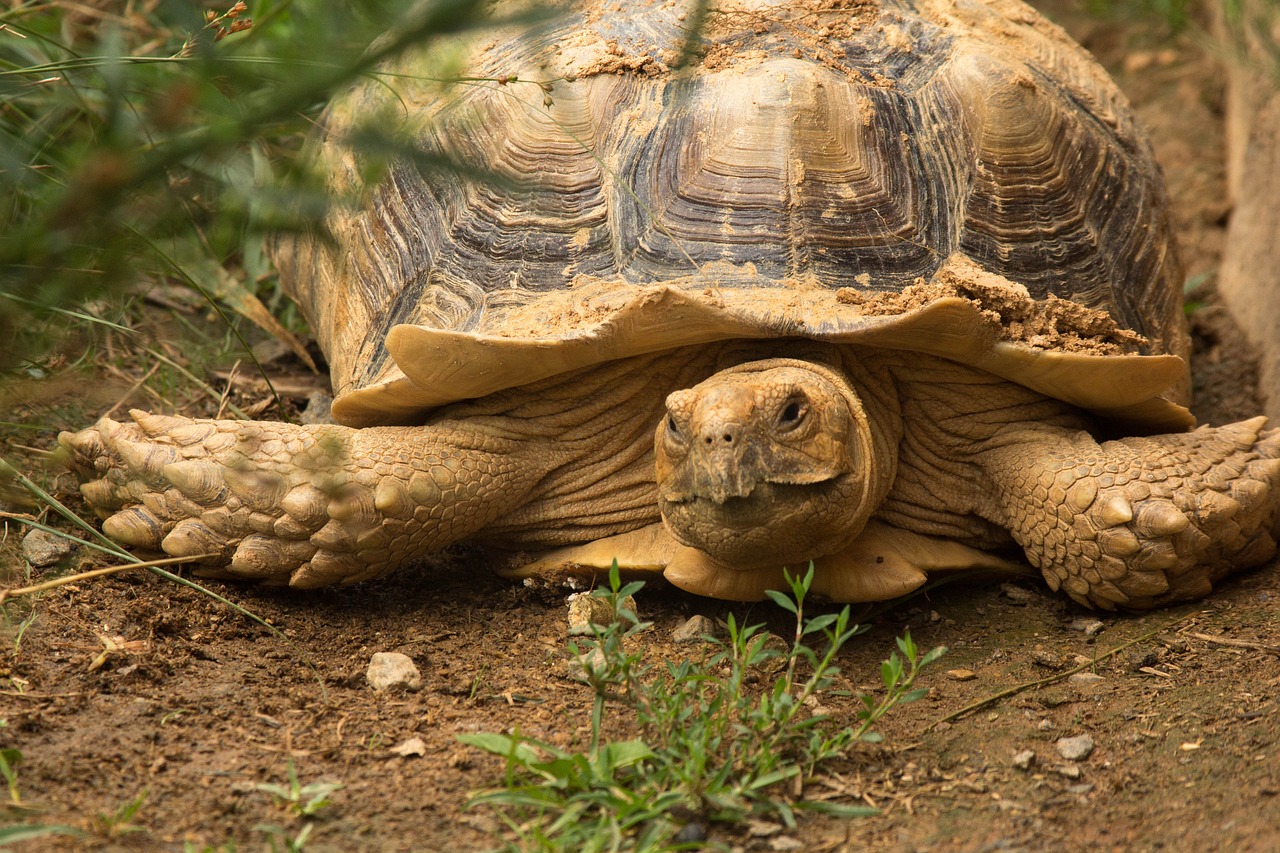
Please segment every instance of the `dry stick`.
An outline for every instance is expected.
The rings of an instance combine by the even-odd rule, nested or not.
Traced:
[[[238,358],[233,365],[226,380],[223,391],[220,397],[218,409],[214,417],[217,419],[221,419],[227,406],[229,405],[229,398],[233,388],[233,383],[241,363]]]
[[[962,708],[926,726],[926,731],[944,723],[948,723],[1009,696],[1031,689],[1057,682],[1094,666],[1099,662],[1115,655],[1137,644],[1148,640],[1167,631],[1175,625],[1199,615],[1199,611],[1178,618],[1165,625],[1137,637],[1095,657],[1086,663],[1057,674],[1033,681],[1015,685]]]
[[[35,593],[81,581],[117,573],[131,569],[156,567],[186,562],[192,562],[218,555],[213,553],[179,557],[173,557],[106,567],[60,577],[27,587],[13,588],[0,588],[0,605],[8,599]]]
[[[186,368],[155,350],[148,348],[145,352],[174,368],[208,394],[215,400],[222,401],[222,395],[210,385],[197,377]],[[238,417],[243,420],[249,420],[248,416],[240,409],[232,404],[228,403],[227,408]]]
[[[101,417],[110,417],[140,388],[159,370],[160,364],[153,364],[149,371],[140,379],[138,379],[126,393],[109,409]]]
[[[1280,655],[1280,646],[1276,646],[1224,637],[1192,632],[1187,632],[1183,635],[1207,642],[1219,645],[1243,648],[1261,651],[1271,654]]]

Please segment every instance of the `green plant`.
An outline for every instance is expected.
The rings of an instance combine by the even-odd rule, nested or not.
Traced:
[[[1157,19],[1174,32],[1180,31],[1191,23],[1195,0],[1087,0],[1086,7],[1090,13],[1098,16],[1136,18],[1144,17]]]
[[[227,1],[206,15],[199,4],[151,1],[95,7],[87,16],[78,4],[31,0],[0,9],[0,249],[0,368],[38,376],[75,353],[43,351],[53,346],[72,350],[88,336],[120,332],[118,296],[138,282],[179,282],[280,334],[285,328],[272,315],[290,310],[272,283],[263,236],[315,225],[334,201],[303,144],[330,96],[412,47],[477,27],[509,23],[517,18],[493,21],[482,0],[357,0],[343,4],[281,0]],[[385,127],[384,116],[371,116],[368,126],[354,129],[349,138],[374,176],[392,153],[413,148]],[[430,55],[441,56],[440,77],[448,77],[451,51],[441,48]]]
[[[17,767],[21,762],[23,758],[21,751],[15,748],[0,748],[0,775],[4,780],[7,787],[10,803],[14,806],[22,806],[22,801],[18,786],[18,774]],[[0,727],[7,727],[7,719],[0,719]]]
[[[84,833],[73,827],[48,824],[8,824],[0,827],[0,847],[4,847],[54,836],[83,837]],[[32,846],[24,849],[37,849]]]
[[[332,803],[328,796],[344,788],[343,784],[328,782],[314,782],[303,785],[299,781],[294,764],[291,759],[287,766],[288,783],[284,785],[269,783],[261,783],[256,786],[257,790],[267,794],[281,807],[297,817],[306,818],[313,817]]]
[[[314,824],[307,823],[295,834],[291,835],[289,831],[282,827],[271,824],[256,825],[253,830],[267,835],[268,849],[273,853],[302,853],[314,828]]]
[[[111,839],[116,839],[129,834],[146,831],[145,827],[139,826],[134,822],[144,803],[148,792],[144,789],[137,797],[120,805],[111,814],[99,813],[93,819],[93,829],[96,834]]]
[[[926,691],[912,687],[918,672],[945,652],[940,648],[921,656],[909,636],[898,640],[899,649],[882,665],[883,697],[863,697],[858,726],[840,726],[827,714],[810,712],[809,703],[832,689],[839,670],[834,660],[841,647],[864,629],[850,625],[849,610],[806,618],[802,604],[813,577],[813,567],[801,578],[788,578],[792,595],[772,594],[773,600],[795,616],[794,636],[788,648],[780,649],[760,624],[743,628],[730,616],[728,639],[702,661],[669,662],[657,672],[626,644],[649,625],[620,603],[643,586],[639,583],[621,585],[615,564],[608,589],[599,591],[619,617],[611,626],[592,626],[593,636],[582,646],[570,645],[593,692],[590,742],[581,753],[567,750],[519,734],[479,733],[458,736],[465,743],[505,758],[506,776],[502,787],[472,795],[467,807],[492,806],[515,836],[518,849],[633,850],[700,849],[704,842],[679,838],[685,816],[715,821],[736,821],[751,815],[773,816],[794,827],[796,808],[854,817],[870,814],[870,808],[787,799],[783,783],[802,783],[818,765],[840,755],[856,741],[877,739],[871,728],[891,707],[921,698]],[[606,741],[610,711],[619,706],[630,712],[641,735],[630,740]],[[749,690],[749,682],[774,665],[779,674],[760,691]],[[808,645],[816,635],[825,641],[821,652]]]

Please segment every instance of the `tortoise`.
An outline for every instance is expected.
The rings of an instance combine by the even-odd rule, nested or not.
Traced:
[[[814,590],[837,601],[885,600],[920,586],[931,571],[985,569],[1038,568],[1050,587],[1089,607],[1139,609],[1204,596],[1220,578],[1275,554],[1280,500],[1280,435],[1261,418],[1192,430],[1181,270],[1163,177],[1124,97],[1082,47],[1017,0],[718,0],[688,52],[692,3],[582,1],[551,23],[405,57],[382,82],[355,88],[329,106],[317,155],[336,192],[358,191],[365,165],[343,136],[365,116],[391,114],[415,135],[428,158],[466,164],[462,171],[397,161],[355,206],[330,213],[327,233],[279,240],[274,251],[284,284],[306,313],[332,370],[334,425],[184,419],[140,412],[59,437],[108,536],[133,547],[197,558],[203,573],[305,587],[367,580],[462,541],[506,550],[513,576],[587,577],[617,564],[705,595],[749,601],[782,584],[782,570],[815,562]],[[462,63],[464,84],[438,84],[440,56]]]

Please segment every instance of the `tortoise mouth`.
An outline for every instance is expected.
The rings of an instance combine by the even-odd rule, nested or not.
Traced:
[[[660,507],[665,524],[675,538],[683,544],[702,551],[729,568],[749,569],[764,566],[794,566],[842,548],[857,531],[849,529],[849,521],[855,517],[847,502],[848,487],[855,478],[850,475],[840,475],[827,480],[808,484],[760,482],[745,496],[732,496],[723,500],[697,495],[686,495],[674,500],[660,499]]]
[[[792,514],[789,508],[804,505],[816,499],[821,500],[824,492],[830,493],[840,491],[840,482],[849,478],[843,474],[819,482],[800,484],[761,481],[754,484],[748,494],[719,497],[711,495],[687,494],[676,497],[664,498],[660,501],[664,518],[671,512],[695,514],[727,529],[740,530],[752,530],[776,524],[781,518]]]

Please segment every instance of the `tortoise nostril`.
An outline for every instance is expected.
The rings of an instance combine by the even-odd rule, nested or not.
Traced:
[[[726,433],[721,437],[725,443],[732,443],[734,439],[730,433]]]

